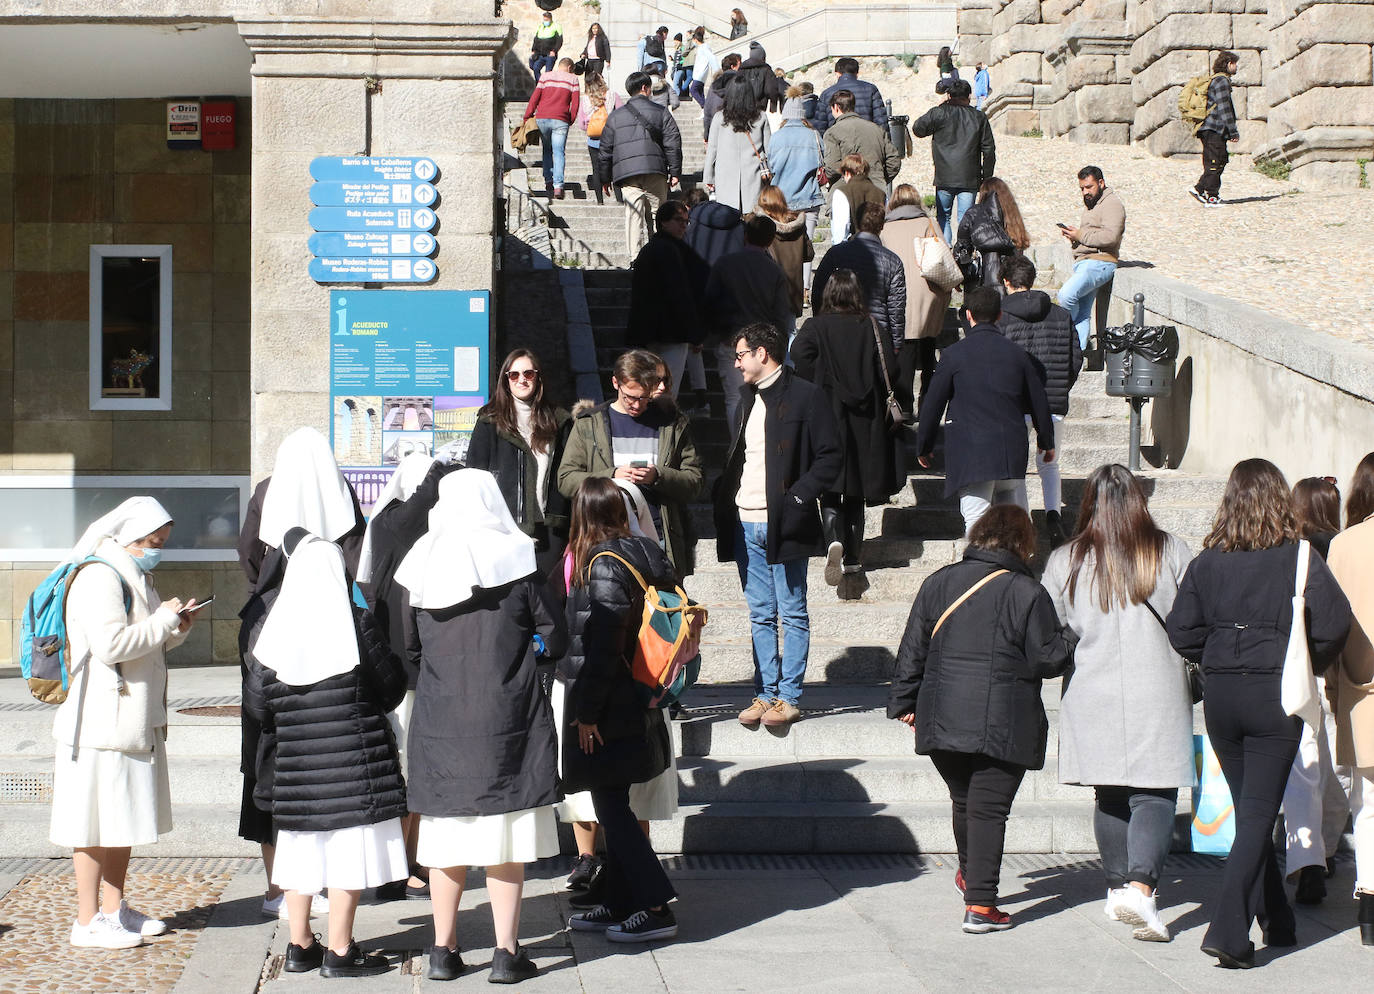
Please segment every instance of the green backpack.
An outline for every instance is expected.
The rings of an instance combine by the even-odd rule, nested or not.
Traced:
[[[1182,120],[1192,124],[1194,133],[1205,120],[1208,113],[1208,93],[1211,81],[1221,73],[1195,76],[1189,79],[1179,94],[1177,103]]]

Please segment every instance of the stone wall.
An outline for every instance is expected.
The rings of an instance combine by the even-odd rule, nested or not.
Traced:
[[[1176,98],[1189,77],[1208,73],[1217,52],[1230,49],[1240,55],[1239,72],[1231,83],[1242,138],[1232,151],[1242,155],[1254,152],[1290,163],[1295,181],[1305,186],[1355,186],[1360,178],[1359,160],[1374,157],[1374,79],[1371,75],[1371,46],[1374,42],[1374,0],[964,0],[959,13],[961,63],[967,67],[984,58],[993,75],[994,93],[985,107],[997,131],[1019,134],[1032,129],[1085,142],[1140,143],[1157,155],[1197,154],[1199,146],[1190,126],[1179,119]]]
[[[1371,45],[1374,41],[1374,0],[1271,0],[1267,25],[1270,42],[1266,50],[1264,96],[1268,109],[1265,140],[1256,153],[1290,163],[1293,180],[1307,187],[1354,186],[1361,180],[1358,160],[1374,158],[1374,94]]]

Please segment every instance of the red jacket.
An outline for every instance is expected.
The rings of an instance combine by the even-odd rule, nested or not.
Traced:
[[[566,71],[552,70],[542,75],[525,109],[524,119],[537,118],[567,121],[570,125],[578,115],[580,87],[578,77]]]

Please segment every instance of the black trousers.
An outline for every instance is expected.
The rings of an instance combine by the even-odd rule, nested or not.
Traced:
[[[866,502],[864,497],[827,492],[820,497],[824,535],[827,546],[832,541],[839,540],[844,547],[843,562],[847,565],[860,565],[864,532],[864,519]]]
[[[1301,735],[1301,720],[1282,713],[1279,674],[1218,674],[1208,671],[1204,701],[1206,728],[1231,792],[1234,805],[1235,840],[1225,865],[1220,888],[1208,906],[1210,924],[1202,944],[1239,957],[1250,953],[1250,924],[1257,919],[1262,929],[1276,936],[1293,935],[1296,919],[1286,896],[1273,845],[1273,830]]]
[[[1202,153],[1203,171],[1196,185],[1198,191],[1211,196],[1219,195],[1222,174],[1229,160],[1229,154],[1226,135],[1208,130],[1197,132],[1202,144]]]
[[[663,905],[675,897],[676,893],[631,808],[629,800],[629,785],[595,789],[590,792],[597,819],[604,833],[606,852],[603,874],[605,891],[603,901],[619,919],[623,920],[638,911]]]
[[[585,72],[587,74],[595,73],[604,76],[605,64],[605,60],[588,58],[586,61]]]
[[[953,828],[959,859],[959,867],[965,880],[964,899],[968,905],[996,906],[1007,819],[1015,796],[1027,768],[983,755],[940,751],[930,753],[932,761],[947,785],[953,806]]]
[[[924,397],[931,381],[936,364],[936,338],[906,339],[897,354],[898,368],[898,381],[894,386],[899,402],[906,408],[914,412],[919,409],[920,400]],[[917,375],[919,371],[919,390],[917,386]]]

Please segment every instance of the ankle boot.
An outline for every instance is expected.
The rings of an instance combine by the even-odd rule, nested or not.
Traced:
[[[1359,897],[1359,903],[1358,920],[1362,945],[1374,947],[1374,893],[1360,892]]]
[[[824,541],[827,548],[824,580],[827,585],[838,586],[842,576],[843,546],[840,536],[839,508],[821,506],[820,510]]]

